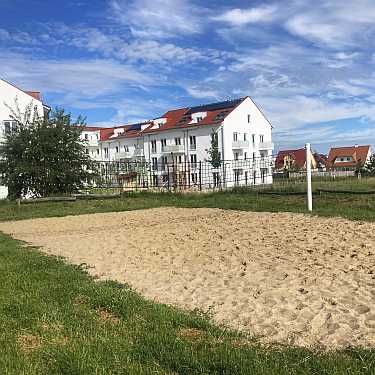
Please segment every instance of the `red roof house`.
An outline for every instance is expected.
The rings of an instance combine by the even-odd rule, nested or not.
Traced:
[[[354,170],[358,167],[363,166],[368,160],[371,155],[371,146],[367,145],[363,146],[354,145],[356,146],[331,148],[328,156],[328,160],[327,165],[330,169],[335,170]]]

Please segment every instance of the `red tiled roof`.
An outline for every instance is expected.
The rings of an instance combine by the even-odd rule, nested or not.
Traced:
[[[39,101],[41,101],[41,93],[36,91],[24,91],[25,93],[29,95],[35,99]]]
[[[291,150],[287,150],[279,151],[278,156],[277,154],[275,165],[276,163],[276,168],[283,168],[284,166],[284,159],[286,156],[290,156],[294,161],[294,166],[301,168],[304,168],[306,161],[306,151],[303,147],[302,149]]]
[[[89,131],[97,131],[103,129],[102,127],[88,126],[84,126],[84,128],[83,126],[84,130]]]
[[[131,138],[139,136],[143,134],[150,134],[166,130],[193,128],[199,126],[216,125],[220,125],[225,118],[240,104],[247,98],[245,97],[236,100],[211,104],[190,108],[182,108],[168,111],[161,116],[160,119],[165,118],[166,122],[156,127],[153,121],[146,122],[139,124],[124,125],[111,128],[111,130],[106,129],[101,132],[101,141],[116,139]],[[207,116],[197,123],[191,123],[193,113],[206,112]],[[113,138],[115,128],[124,128],[125,132]],[[147,127],[142,130],[134,127],[148,125]]]
[[[364,165],[367,159],[370,148],[369,144],[364,146],[357,146],[343,147],[331,148],[329,152],[328,159],[328,166],[333,167],[355,167],[359,164]],[[345,162],[339,162],[335,163],[335,160],[339,157],[352,157],[353,161]]]

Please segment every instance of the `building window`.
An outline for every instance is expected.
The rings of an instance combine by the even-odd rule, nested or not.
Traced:
[[[89,149],[87,147],[85,150],[86,155],[87,154],[89,154]]]
[[[234,154],[234,160],[237,160],[235,161],[239,160],[239,154],[240,153],[236,152]]]
[[[264,143],[264,135],[260,135],[260,143]]]
[[[244,133],[243,136],[244,143],[245,142],[247,141],[247,133]]]
[[[88,136],[87,132],[84,136],[84,139],[87,140],[88,140]]]
[[[152,157],[152,168],[153,170],[157,170],[158,168],[157,158],[156,157]]]
[[[190,150],[196,150],[196,136],[190,136]]]
[[[247,120],[250,125],[251,120],[251,116],[249,113],[247,116]]]
[[[255,170],[253,173],[253,183],[255,186],[257,177],[257,173]]]
[[[203,119],[203,117],[197,117],[196,120],[197,123],[201,122]]]
[[[18,124],[17,121],[13,121],[9,120],[10,121],[3,121],[4,129],[4,133],[7,134],[11,134],[9,133],[13,132],[17,131]]]
[[[220,176],[219,172],[213,172],[213,179],[214,187],[216,187],[220,186]]]
[[[151,143],[151,151],[152,153],[156,153],[157,151],[157,149],[156,140],[152,140]]]
[[[182,157],[182,155],[179,155],[178,158],[178,163],[181,164],[183,162]]]
[[[162,151],[165,151],[165,148],[167,144],[167,140],[165,139],[161,139],[161,145]]]
[[[101,154],[100,153],[100,150],[98,149],[96,149],[97,155]]]
[[[175,145],[181,145],[181,138],[177,137],[175,139]]]
[[[153,175],[153,186],[156,187],[158,186],[158,176],[157,175]]]
[[[236,142],[238,141],[238,134],[239,133],[235,132],[233,134],[233,141]]]
[[[252,142],[254,146],[255,143],[255,134],[252,134]]]
[[[129,149],[128,145],[124,145],[123,148],[124,146],[124,152],[129,152]]]
[[[168,160],[166,156],[165,156],[163,157],[162,158],[162,169],[165,170],[167,166]]]
[[[261,169],[261,183],[264,184],[266,183],[266,179],[267,169]]]
[[[119,147],[117,145],[116,147],[115,150],[116,148],[116,153],[120,152],[119,151]]]
[[[109,149],[106,147],[105,146],[104,151],[105,158],[108,158],[109,156]]]
[[[245,152],[244,155],[244,160],[247,160],[247,152]]]
[[[197,155],[193,154],[194,155],[190,155],[190,160],[193,168],[195,168],[197,163]]]
[[[239,185],[241,179],[241,175],[242,171],[237,169],[235,170],[234,171],[235,185]]]
[[[191,173],[191,180],[193,184],[197,184],[198,182],[198,177],[197,173]]]

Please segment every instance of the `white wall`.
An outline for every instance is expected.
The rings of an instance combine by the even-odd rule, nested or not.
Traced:
[[[4,81],[0,79],[0,140],[4,133],[4,128],[3,121],[7,120],[11,120],[11,110],[7,106],[8,104],[11,108],[15,108],[15,100],[17,99],[20,111],[23,114],[25,110],[28,105],[32,104],[33,108],[35,107],[39,116],[43,118],[44,112],[43,105],[41,101],[35,99],[21,90]]]

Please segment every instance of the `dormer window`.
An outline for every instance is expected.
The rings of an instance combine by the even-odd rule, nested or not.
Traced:
[[[249,113],[247,116],[247,120],[250,125],[251,120],[251,116]]]
[[[203,117],[197,117],[196,119],[197,123],[201,122],[203,119]]]

